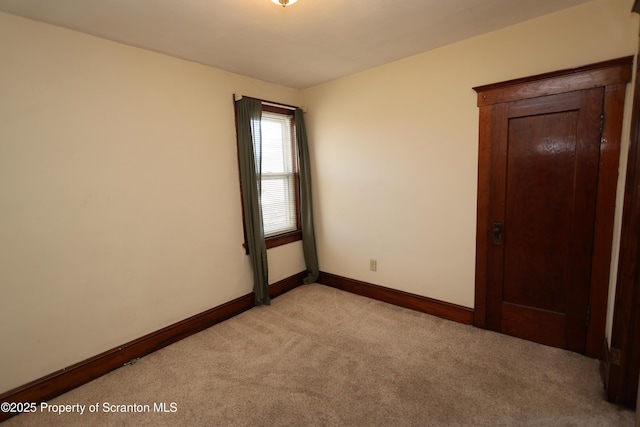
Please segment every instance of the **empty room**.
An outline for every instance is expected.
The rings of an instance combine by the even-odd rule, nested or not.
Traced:
[[[402,0],[0,0],[0,422],[4,425],[432,425],[436,426],[553,425],[633,426],[636,420],[640,359],[640,82],[637,78],[640,14],[639,0]]]

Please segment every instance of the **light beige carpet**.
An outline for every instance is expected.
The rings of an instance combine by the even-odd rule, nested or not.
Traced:
[[[58,414],[50,413],[24,414],[8,420],[6,426],[70,425],[305,426],[633,426],[635,413],[606,403],[599,376],[597,361],[579,355],[447,321],[316,284],[300,287],[274,300],[271,307],[258,307],[117,370],[53,400],[49,404],[86,404],[85,413]],[[105,413],[105,404],[110,405],[149,405],[150,412],[128,413]],[[154,412],[154,403],[167,403],[166,409],[175,412]],[[98,413],[88,413],[91,404],[98,404]]]

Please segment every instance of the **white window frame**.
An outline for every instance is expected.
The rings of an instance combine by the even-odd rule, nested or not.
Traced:
[[[260,200],[263,216],[263,223],[265,238],[268,238],[297,231],[299,229],[297,192],[297,172],[295,154],[295,144],[293,128],[293,119],[292,115],[263,110],[261,123],[262,147],[262,161],[261,184],[262,192]],[[265,123],[281,128],[270,134]],[[275,154],[267,153],[270,147],[276,148],[275,140],[280,143]],[[276,188],[272,184],[278,182],[282,183],[281,188]],[[273,190],[282,190],[277,193],[268,193],[269,187]],[[272,203],[268,203],[270,195],[273,199]],[[279,141],[278,135],[283,136]]]

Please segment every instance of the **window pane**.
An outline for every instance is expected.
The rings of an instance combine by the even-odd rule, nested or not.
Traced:
[[[261,203],[263,211],[263,221],[265,236],[268,236],[289,231],[293,231],[297,229],[294,184],[293,175],[279,175],[275,176],[264,176],[262,180],[262,186]]]
[[[287,173],[292,172],[291,130],[291,121],[290,117],[271,113],[263,113],[261,129],[263,146],[262,169],[262,173]]]
[[[285,172],[284,149],[282,135],[282,126],[278,121],[262,119],[262,136],[263,150],[262,167],[263,172],[280,173]]]
[[[266,237],[297,230],[297,209],[295,195],[295,183],[293,171],[294,166],[292,138],[292,116],[263,111],[261,122],[262,146],[262,183],[261,203],[263,214],[263,224]]]

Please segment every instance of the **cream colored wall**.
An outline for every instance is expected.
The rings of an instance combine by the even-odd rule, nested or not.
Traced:
[[[596,0],[585,4],[386,65],[303,91],[314,168],[315,213],[320,265],[324,271],[470,307],[474,306],[474,283],[478,121],[475,93],[472,87],[634,54],[637,19],[630,13],[632,0]],[[378,259],[378,272],[369,272],[369,259]],[[623,148],[628,146],[628,135]]]
[[[586,4],[300,92],[55,27],[0,13],[0,338],[0,393],[251,291],[251,271],[243,249],[231,93],[239,93],[306,107],[314,170],[316,230],[321,270],[471,307],[473,300],[478,117],[473,86],[629,55],[634,52],[637,21],[629,12],[633,0],[596,0]],[[304,269],[300,243],[269,250],[270,279],[272,283]],[[378,259],[378,273],[368,272],[368,259]]]
[[[300,92],[59,28],[0,13],[0,228],[0,393],[250,292],[253,284],[248,258],[244,253],[232,100],[233,92],[298,105]],[[269,251],[271,283],[305,269],[299,242]]]

